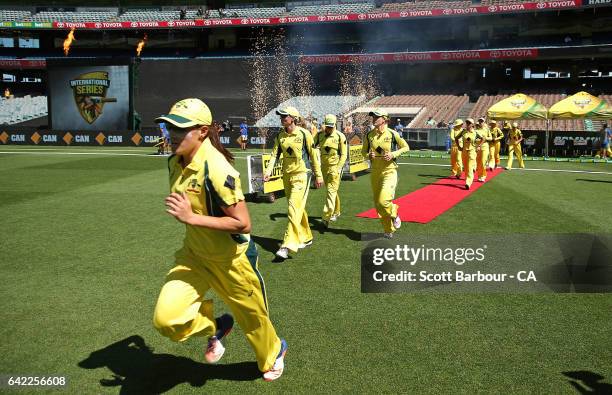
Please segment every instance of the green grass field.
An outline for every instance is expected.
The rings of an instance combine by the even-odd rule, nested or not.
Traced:
[[[68,392],[78,394],[120,393],[250,393],[273,392],[296,393],[577,393],[563,372],[587,371],[604,377],[590,389],[612,387],[612,294],[540,294],[536,295],[482,294],[361,294],[360,289],[360,232],[380,232],[380,222],[353,216],[372,207],[368,174],[341,185],[343,212],[333,231],[325,232],[315,223],[322,210],[324,191],[311,189],[307,211],[313,219],[314,246],[283,263],[271,263],[286,226],[286,200],[282,198],[273,203],[249,203],[254,238],[260,248],[260,270],[266,281],[272,322],[289,345],[284,376],[272,384],[260,380],[251,350],[239,327],[225,342],[227,350],[220,366],[203,365],[204,340],[195,338],[178,345],[160,336],[152,326],[152,311],[165,275],[183,238],[183,227],[164,212],[163,200],[167,193],[166,159],[147,155],[153,149],[29,148],[3,146],[0,151],[1,276],[0,375],[60,375],[69,377]],[[505,172],[428,225],[403,223],[400,234],[505,233],[612,233],[612,165],[606,164],[527,162],[529,168],[593,171],[605,174],[534,171]],[[397,196],[404,195],[448,174],[445,160],[403,158]],[[246,155],[238,151],[236,163],[246,190]],[[227,310],[216,298],[217,313]],[[512,221],[507,217],[511,206],[515,213]],[[0,393],[15,393],[2,387]]]

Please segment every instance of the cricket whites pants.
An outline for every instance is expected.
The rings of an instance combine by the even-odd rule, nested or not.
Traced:
[[[477,153],[477,168],[478,178],[482,178],[486,179],[487,174],[486,167],[488,163],[489,151],[489,143],[483,143],[480,148],[481,148]]]
[[[322,168],[322,170],[327,191],[326,198],[326,202],[323,209],[323,220],[329,221],[331,217],[339,215],[341,210],[339,194],[338,192],[341,180],[341,171],[338,171],[337,166],[331,166],[328,168]]]
[[[376,209],[385,233],[392,233],[396,230],[393,225],[393,220],[398,214],[398,210],[399,206],[393,203],[398,177],[396,168],[377,169],[373,168],[371,172],[371,185],[373,193],[373,198]]]
[[[500,153],[501,143],[499,140],[494,142],[489,143],[489,160],[488,167],[492,169],[493,168],[494,168],[500,164]]]
[[[476,164],[476,153],[474,150],[470,150],[464,149],[462,152],[463,169],[465,173],[465,180],[466,185],[470,186],[473,181]]]
[[[510,169],[512,168],[513,158],[514,154],[516,154],[520,169],[521,168],[525,168],[524,163],[522,157],[522,151],[520,143],[518,144],[510,144],[508,148],[508,159],[507,168]]]
[[[456,176],[461,174],[462,170],[461,156],[461,152],[455,144],[454,146],[452,146],[450,151],[451,167],[451,172],[452,176]]]
[[[288,204],[288,224],[282,245],[294,253],[298,251],[299,245],[311,241],[313,238],[309,224],[307,213],[305,209],[311,181],[311,173],[307,172],[290,175],[283,175],[284,186]]]
[[[269,318],[267,304],[265,286],[257,266],[257,250],[254,242],[250,239],[248,249],[241,255],[228,262],[215,262],[206,257],[198,256],[185,247],[176,254],[176,265],[167,275],[155,308],[153,323],[156,329],[163,335],[174,341],[182,342],[193,336],[202,336],[207,338],[214,335],[217,330],[213,312],[213,301],[204,297],[210,288],[219,296],[230,309],[237,323],[242,329],[255,353],[259,370],[264,372],[272,368],[280,349],[281,343]]]

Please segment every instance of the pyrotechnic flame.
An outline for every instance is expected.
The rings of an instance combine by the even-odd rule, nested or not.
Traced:
[[[139,42],[136,49],[137,57],[140,57],[143,47],[144,47],[147,40],[147,35],[145,34],[143,39]]]
[[[63,47],[65,55],[66,56],[68,55],[72,42],[75,40],[74,35],[75,28],[72,28],[68,34],[67,38],[64,40]]]

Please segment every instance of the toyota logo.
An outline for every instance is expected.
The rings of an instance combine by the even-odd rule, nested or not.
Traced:
[[[168,26],[173,26],[176,24],[172,21],[168,21]]]
[[[95,23],[95,27],[98,28],[99,28],[103,25],[100,23]]]
[[[246,19],[242,19],[241,22],[241,24],[248,24],[249,22],[249,20],[245,18]]]
[[[407,17],[410,15],[406,12],[400,12],[400,17]]]
[[[364,14],[359,14],[358,16],[358,20],[359,19],[361,20],[366,19],[366,15]]]
[[[57,25],[58,28],[62,28],[64,27],[64,23],[60,22],[58,22]]]
[[[320,21],[325,21],[326,19],[326,17],[324,16],[319,16],[318,19]]]
[[[539,3],[535,6],[539,9],[547,8],[546,7],[546,3]]]
[[[498,51],[492,51],[490,54],[490,55],[492,58],[496,58],[500,57],[501,53]]]
[[[449,59],[450,55],[451,54],[446,53],[442,53],[441,56],[442,59]]]
[[[488,8],[489,12],[496,12],[498,7],[494,5],[493,5]]]
[[[132,22],[131,25],[131,27],[138,27],[138,23],[134,22]]]
[[[403,56],[400,54],[395,54],[393,58],[395,61],[399,61],[402,60]]]
[[[281,18],[279,18],[279,23],[284,24],[282,23],[286,23],[287,19],[283,17]]]
[[[443,12],[443,14],[448,15],[452,14],[453,13],[452,9],[444,9]]]
[[[205,25],[209,26],[211,23],[211,21],[209,20],[205,20],[204,23]]]

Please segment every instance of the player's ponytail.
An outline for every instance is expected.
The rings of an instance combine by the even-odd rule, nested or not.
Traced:
[[[219,125],[217,122],[213,122],[208,128],[208,137],[211,143],[227,160],[229,162],[233,164],[234,162],[234,158],[232,154],[224,147],[220,140],[219,133]]]

